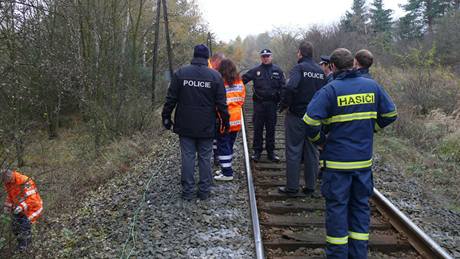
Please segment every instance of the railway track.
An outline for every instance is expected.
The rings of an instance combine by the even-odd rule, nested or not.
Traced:
[[[249,158],[253,134],[252,119],[253,103],[248,97],[244,112],[245,124],[243,128],[243,139],[253,222],[253,228],[255,236],[257,258],[295,259],[300,258],[324,258],[325,236],[325,203],[323,198],[315,199],[300,193],[295,197],[288,197],[277,192],[278,187],[286,184],[285,173],[286,163],[284,151],[284,115],[278,115],[275,139],[275,150],[282,160],[278,163],[274,163],[268,160],[263,153],[261,162],[253,163]],[[448,254],[425,234],[397,209],[378,191],[374,190],[374,195],[371,200],[371,215],[370,238],[369,242],[370,258],[453,258]],[[319,182],[316,188],[319,192]],[[301,179],[301,185],[305,184]]]

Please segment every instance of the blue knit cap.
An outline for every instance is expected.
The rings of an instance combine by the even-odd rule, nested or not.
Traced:
[[[199,57],[207,59],[209,58],[209,50],[207,46],[203,44],[199,44],[194,47],[194,50],[193,57]]]

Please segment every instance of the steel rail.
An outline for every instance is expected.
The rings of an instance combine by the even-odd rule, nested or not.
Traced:
[[[404,233],[408,237],[409,241],[416,250],[425,258],[439,258],[452,259],[453,257],[449,254],[416,225],[402,212],[387,199],[384,195],[374,188],[374,193],[373,200],[376,205],[378,210],[385,216],[389,219],[390,223],[400,232]]]
[[[250,162],[246,131],[244,115],[243,110],[241,113],[242,129],[243,147],[244,151],[246,174],[247,176],[248,190],[250,202],[251,214],[255,244],[256,256],[257,259],[261,259],[265,258],[260,229],[260,225],[259,220],[254,186],[253,179]]]

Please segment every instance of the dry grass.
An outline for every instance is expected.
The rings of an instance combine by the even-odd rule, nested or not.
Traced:
[[[161,128],[158,122],[152,122],[152,130],[136,133],[129,137],[121,137],[104,146],[100,154],[96,155],[92,138],[84,124],[75,119],[70,128],[60,129],[58,139],[49,140],[46,131],[36,131],[29,138],[25,158],[25,166],[17,169],[35,180],[44,201],[45,215],[47,217],[66,212],[71,212],[79,206],[79,201],[84,197],[86,192],[97,188],[107,180],[129,170],[132,163],[149,151],[151,144],[156,140],[155,135]]]
[[[460,87],[458,79],[451,72],[435,68],[427,75],[411,69],[405,71],[395,67],[388,69],[377,67],[373,72],[376,79],[382,84],[392,97],[398,108],[398,121],[386,130],[384,135],[376,138],[375,150],[383,157],[386,162],[391,163],[397,168],[403,171],[406,176],[415,178],[421,181],[429,192],[441,196],[440,202],[446,202],[446,206],[454,208],[460,207],[460,195],[458,191],[460,179]]]

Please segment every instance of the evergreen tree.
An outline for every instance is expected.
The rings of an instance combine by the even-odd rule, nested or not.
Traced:
[[[346,12],[345,17],[343,17],[340,23],[340,27],[344,30],[348,32],[354,31],[363,34],[367,34],[367,25],[368,15],[367,11],[365,7],[365,0],[353,0],[353,4],[351,10]]]
[[[383,4],[383,0],[375,0],[372,4],[373,8],[370,9],[370,21],[372,28],[374,32],[390,32],[392,24],[392,18],[391,16],[393,12],[393,10],[389,9],[384,9]]]
[[[435,19],[443,16],[449,9],[453,5],[455,1],[447,0],[409,0],[407,4],[403,5],[403,9],[408,13],[400,19],[399,26],[402,38],[415,36],[419,35],[423,35],[427,31],[431,33],[433,32],[433,27]]]

